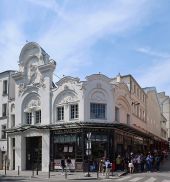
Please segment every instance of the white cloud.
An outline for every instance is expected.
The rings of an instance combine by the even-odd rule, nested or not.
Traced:
[[[170,96],[170,82],[169,78],[170,72],[170,58],[168,59],[163,59],[161,60],[151,67],[145,68],[145,70],[143,70],[142,75],[138,77],[138,81],[143,87],[154,86],[160,91],[166,91]]]
[[[170,58],[170,54],[163,52],[158,52],[153,50],[149,47],[140,47],[142,48],[137,48],[136,51],[142,53],[146,54],[147,55],[156,57],[165,58]]]
[[[89,4],[89,8],[79,7],[82,9],[74,9],[74,7],[69,7],[72,1],[65,1],[59,4],[59,1],[52,0],[48,1],[44,0],[26,0],[28,6],[26,12],[22,15],[17,14],[17,15],[10,13],[14,16],[13,21],[7,21],[4,25],[5,29],[0,29],[0,38],[1,36],[0,45],[1,51],[0,58],[9,65],[13,65],[18,59],[19,54],[23,45],[27,39],[34,37],[34,33],[31,29],[31,27],[27,27],[26,21],[31,13],[32,9],[28,7],[30,3],[37,12],[37,16],[42,16],[41,12],[45,7],[45,11],[49,12],[54,12],[55,16],[50,16],[51,20],[47,18],[48,13],[44,15],[44,22],[51,21],[45,29],[35,31],[39,33],[36,40],[47,52],[52,58],[56,60],[60,68],[60,74],[73,74],[79,70],[84,66],[91,65],[90,59],[87,55],[95,43],[101,38],[110,34],[115,35],[120,35],[124,34],[138,25],[141,26],[141,21],[147,17],[147,10],[143,11],[144,8],[149,7],[150,3],[145,0],[138,1],[134,0],[130,0],[100,1],[101,5],[93,9],[91,5],[94,1],[87,1]],[[24,3],[20,3],[20,5],[20,9],[24,8]],[[38,21],[34,20],[34,23],[40,24]],[[38,27],[41,29],[41,23]],[[34,24],[30,25],[34,28]],[[28,32],[26,28],[30,29]]]
[[[44,32],[44,35],[40,38],[39,42],[45,49],[49,51],[49,53],[59,64],[64,61],[64,62],[68,60],[69,56],[77,57],[75,56],[80,52],[84,52],[84,50],[87,50],[99,39],[110,34],[115,34],[117,35],[126,33],[130,29],[131,29],[137,25],[139,25],[143,18],[146,18],[147,12],[143,13],[143,8],[147,6],[147,1],[132,1],[113,1],[113,4],[110,0],[110,5],[106,6],[100,8],[95,11],[85,11],[87,12],[81,11],[68,11],[63,9],[62,13],[67,21],[61,22],[63,21],[54,22],[54,24],[49,27],[47,32]],[[75,67],[81,67],[77,63],[73,61],[72,65]],[[113,5],[114,3],[117,4],[115,7]],[[66,68],[64,66],[63,72]],[[83,58],[81,61],[84,62]],[[81,62],[78,63],[81,64]]]

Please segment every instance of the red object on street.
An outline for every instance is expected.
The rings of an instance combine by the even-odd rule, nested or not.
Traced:
[[[112,162],[112,172],[114,172],[116,168],[116,166],[115,162]]]

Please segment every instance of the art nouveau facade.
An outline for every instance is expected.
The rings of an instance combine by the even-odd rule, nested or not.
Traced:
[[[55,84],[53,82],[53,75],[56,65],[55,61],[49,59],[49,55],[36,43],[32,42],[25,45],[21,51],[19,59],[19,71],[13,74],[12,78],[15,80],[15,99],[9,101],[9,123],[7,131],[9,140],[8,145],[9,150],[8,155],[10,162],[10,169],[16,170],[19,165],[22,170],[31,170],[33,166],[38,168],[43,171],[49,171],[49,164],[52,169],[59,169],[58,163],[62,157],[70,157],[74,163],[75,170],[87,170],[87,159],[90,154],[90,160],[94,160],[106,156],[113,160],[118,153],[122,154],[132,151],[137,152],[151,149],[150,141],[154,141],[155,134],[161,141],[161,132],[153,128],[152,135],[148,132],[147,127],[147,95],[141,87],[137,83],[133,77],[129,75],[122,77],[119,75],[113,79],[101,74],[94,74],[87,77],[85,81],[81,81],[77,78],[69,77],[64,77]],[[161,127],[159,119],[158,124]]]

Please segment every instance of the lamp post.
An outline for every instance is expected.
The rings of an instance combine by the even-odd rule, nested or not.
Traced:
[[[88,172],[87,176],[90,177],[90,172],[89,174],[90,170],[89,161],[89,157],[91,154],[91,132],[89,132],[88,134],[87,132],[87,137],[86,150],[86,154],[88,157]]]

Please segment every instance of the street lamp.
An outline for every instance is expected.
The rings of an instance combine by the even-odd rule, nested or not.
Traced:
[[[91,132],[89,132],[88,134],[87,132],[87,137],[86,150],[86,154],[88,157],[88,175],[86,176],[90,177],[89,169],[90,171],[89,166],[90,168],[89,163],[89,157],[91,154]]]

